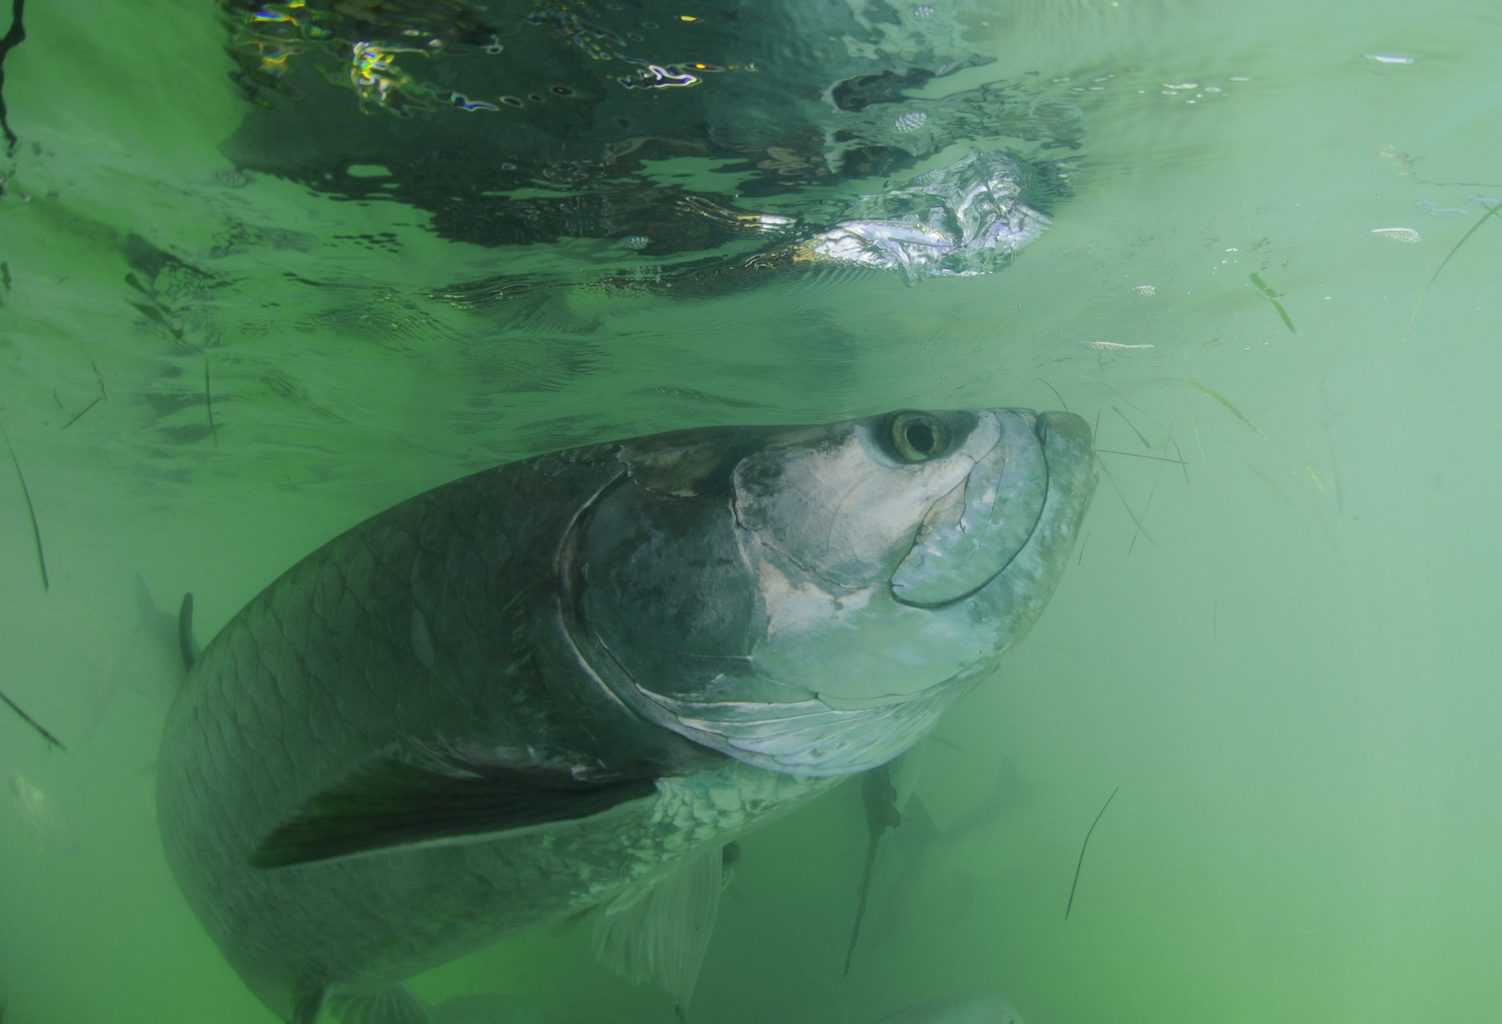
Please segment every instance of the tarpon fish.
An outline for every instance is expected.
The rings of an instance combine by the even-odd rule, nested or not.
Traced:
[[[567,450],[489,469],[416,496],[362,523],[306,557],[256,596],[200,653],[169,714],[158,764],[158,818],[168,860],[193,910],[247,985],[283,1021],[312,1024],[326,1005],[363,1024],[423,1021],[427,1011],[400,986],[405,978],[488,944],[506,932],[596,909],[596,952],[631,979],[653,981],[686,1005],[714,923],[727,843],[851,775],[889,762],[925,735],[943,710],[983,678],[1039,615],[1062,572],[1095,485],[1089,427],[1073,414],[994,409],[893,414],[817,426],[704,428]]]

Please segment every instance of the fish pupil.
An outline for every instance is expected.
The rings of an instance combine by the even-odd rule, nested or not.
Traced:
[[[905,428],[905,438],[909,446],[916,452],[923,454],[931,454],[937,440],[931,427],[921,422],[909,423]]]

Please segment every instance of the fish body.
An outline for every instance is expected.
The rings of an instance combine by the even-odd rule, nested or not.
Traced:
[[[575,449],[490,469],[414,497],[362,523],[301,560],[245,607],[200,654],[168,717],[158,763],[158,814],[166,856],[189,903],[244,982],[284,1021],[312,1024],[327,1000],[362,999],[512,931],[597,906],[615,916],[603,946],[692,985],[692,957],[661,968],[663,930],[634,945],[618,931],[653,908],[648,893],[687,873],[694,898],[717,898],[725,842],[910,747],[1034,620],[1052,591],[1094,487],[1088,426],[1072,415],[984,410],[899,414],[811,427],[709,428]],[[713,913],[696,918],[705,942]]]

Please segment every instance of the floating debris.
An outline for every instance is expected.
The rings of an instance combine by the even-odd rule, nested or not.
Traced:
[[[1098,351],[1135,351],[1156,349],[1154,344],[1126,344],[1103,340],[1095,340],[1084,343],[1089,347]]]
[[[215,446],[218,446],[217,433],[213,410],[209,361],[205,356],[204,369],[204,377],[205,399],[209,431]]]
[[[1187,462],[1183,460],[1181,452],[1179,458],[1175,458],[1144,453],[1118,450],[1095,448],[1094,453],[1099,454],[1109,454],[1182,465],[1187,466]]]
[[[1176,439],[1170,438],[1178,458],[1177,460],[1180,465],[1187,486],[1190,482],[1189,475],[1187,471],[1188,462],[1184,459],[1182,451]]]
[[[1149,493],[1149,495],[1144,507],[1143,518],[1145,519],[1149,513],[1160,481],[1155,479]],[[1138,540],[1141,535],[1140,530],[1134,534],[1127,553],[1128,559],[1135,549]]]
[[[1365,54],[1366,59],[1374,61],[1378,63],[1390,65],[1411,65],[1417,62],[1414,58],[1410,56],[1393,54]]]
[[[81,410],[69,419],[61,429],[65,430],[73,425],[87,413],[104,400],[104,395],[98,395]]]
[[[641,251],[647,248],[650,243],[649,236],[641,234],[635,234],[626,236],[619,241],[622,247],[632,251]]]
[[[1424,287],[1415,298],[1408,326],[1411,333],[1429,292],[1444,270],[1459,251],[1484,225],[1502,209],[1502,202],[1488,203],[1478,197],[1472,197],[1474,201],[1479,201],[1487,208],[1480,217],[1451,248],[1436,269]]]
[[[1110,794],[1093,821],[1082,842],[1066,906],[1065,919],[1067,920],[1071,911],[1087,847],[1095,829],[1099,822],[1119,791],[1119,785]]]
[[[1151,543],[1156,544],[1150,533],[1145,529],[1140,518],[1132,509],[1123,492],[1105,462],[1097,458],[1097,462],[1138,530]]]
[[[1317,469],[1311,463],[1305,463],[1303,467],[1308,478],[1315,488],[1322,496],[1328,492],[1323,478]]]
[[[1253,285],[1272,305],[1287,329],[1292,333],[1298,333],[1289,314],[1279,300],[1282,296],[1268,285],[1259,274],[1254,272],[1248,276]]]
[[[1426,289],[1434,284],[1437,280],[1441,273],[1463,245],[1467,243],[1485,223],[1502,209],[1502,202],[1487,206],[1486,211],[1468,231],[1457,242],[1441,262],[1427,284]]]
[[[4,84],[4,62],[10,51],[25,41],[26,37],[23,22],[24,0],[12,0],[12,8],[11,23],[5,36],[0,39],[0,133],[5,139],[9,152],[13,154],[19,140],[9,126],[3,90]]]
[[[62,751],[66,751],[65,745],[49,730],[42,725],[2,691],[0,691],[0,700],[42,737],[48,744]]]
[[[1141,297],[1151,297],[1156,295],[1157,287],[1151,284],[1142,284],[1133,287],[1133,293]]]
[[[1193,378],[1187,378],[1186,383],[1200,391],[1220,404],[1245,425],[1259,435],[1265,437],[1261,430],[1228,398],[1221,392]]]
[[[1042,383],[1051,391],[1058,401],[1062,409],[1067,412],[1070,411],[1061,393],[1047,381],[1041,377],[1036,379]]]
[[[1113,404],[1112,408],[1123,421],[1134,433],[1144,448],[1152,449],[1153,445],[1149,442],[1145,436],[1132,422],[1119,407]]]
[[[1372,234],[1403,243],[1416,243],[1421,241],[1421,235],[1417,230],[1406,227],[1383,227],[1371,229]]]
[[[44,592],[50,589],[50,583],[46,565],[43,545],[33,501],[17,455],[4,428],[0,426],[0,436],[4,439],[13,463],[17,478],[20,484],[33,531],[36,553]]]
[[[1469,216],[1472,212],[1469,208],[1459,207],[1443,207],[1428,199],[1419,199],[1416,204],[1433,216]]]

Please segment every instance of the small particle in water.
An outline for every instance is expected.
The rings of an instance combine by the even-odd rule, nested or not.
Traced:
[[[1149,284],[1142,284],[1134,287],[1133,290],[1134,294],[1143,297],[1150,297],[1155,296],[1157,291],[1156,286]]]
[[[620,244],[625,248],[634,251],[643,251],[650,243],[650,239],[647,235],[636,234],[623,237]]]
[[[927,4],[920,4],[913,9],[913,16],[919,18],[927,18],[933,16],[935,12],[935,8],[931,5]]]
[[[911,132],[920,128],[927,122],[927,113],[920,111],[909,111],[898,116],[893,125],[898,132]]]
[[[1231,75],[1228,80],[1232,82],[1243,83],[1251,81],[1250,76],[1240,75]]]
[[[1406,55],[1388,54],[1365,54],[1366,58],[1382,64],[1411,65],[1415,63],[1415,58]]]
[[[1155,349],[1155,344],[1127,344],[1103,340],[1095,340],[1084,343],[1089,347],[1098,351],[1138,351]]]
[[[487,54],[492,55],[498,55],[504,51],[504,46],[496,35],[492,35],[490,43],[486,45],[484,49]]]
[[[1421,239],[1421,235],[1417,230],[1406,227],[1383,227],[1370,230],[1372,234],[1391,239],[1395,241],[1406,243],[1418,243]]]

